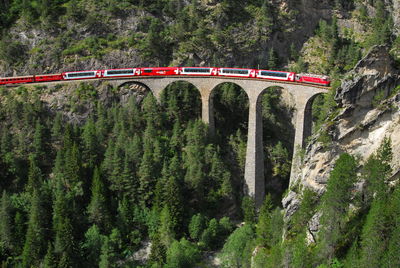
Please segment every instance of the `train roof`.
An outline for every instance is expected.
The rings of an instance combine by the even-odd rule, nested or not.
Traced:
[[[326,79],[330,77],[326,75],[313,74],[309,73],[298,73],[298,75],[305,76],[313,77],[322,78]]]

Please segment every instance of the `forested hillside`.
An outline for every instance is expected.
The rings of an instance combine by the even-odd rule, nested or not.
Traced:
[[[262,98],[266,191],[267,195],[261,208],[256,209],[252,199],[243,195],[244,171],[249,103],[245,92],[235,84],[224,83],[215,89],[214,100],[216,134],[210,136],[207,125],[201,122],[201,98],[196,88],[185,82],[173,83],[164,90],[160,102],[143,86],[131,84],[115,88],[105,82],[70,83],[39,86],[0,87],[0,267],[382,267],[400,267],[399,250],[400,211],[399,164],[399,113],[400,1],[366,0],[302,0],[192,0],[103,0],[99,1],[67,0],[0,0],[0,77],[76,70],[145,66],[218,66],[278,69],[331,75],[332,87],[329,93],[316,98],[313,105],[313,135],[298,157],[302,160],[294,180],[289,186],[294,134],[292,103],[283,102],[284,89],[278,87],[268,88]]]

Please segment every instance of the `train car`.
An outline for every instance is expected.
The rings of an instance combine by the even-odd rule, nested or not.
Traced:
[[[62,74],[47,74],[43,75],[35,75],[34,77],[34,81],[37,82],[45,82],[58,81],[63,80],[63,78]]]
[[[330,85],[330,79],[328,76],[313,74],[296,74],[296,82],[305,83],[315,84],[319,85],[328,86]]]
[[[179,75],[180,71],[178,67],[151,67],[147,68],[141,68],[140,71],[141,71],[140,75],[143,76],[164,76]]]
[[[34,76],[24,76],[22,77],[10,77],[0,78],[0,85],[13,84],[17,84],[30,83],[34,82]]]
[[[200,76],[214,76],[218,75],[218,68],[212,67],[181,67],[180,69],[180,73],[181,75]]]
[[[66,80],[72,80],[87,79],[91,79],[98,78],[102,77],[102,71],[100,70],[91,70],[89,71],[82,71],[66,72],[62,73],[63,79]]]
[[[108,78],[115,77],[127,77],[136,76],[140,75],[140,68],[127,68],[123,69],[107,69],[102,71],[102,77]]]
[[[268,79],[272,80],[291,81],[295,81],[295,73],[293,72],[271,71],[273,70],[257,70],[256,75],[257,78]]]
[[[238,77],[255,77],[256,73],[256,70],[252,69],[233,68],[219,68],[218,70],[218,74],[219,76]]]

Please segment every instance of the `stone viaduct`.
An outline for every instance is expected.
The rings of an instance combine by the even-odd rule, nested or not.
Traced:
[[[200,92],[202,103],[202,120],[209,125],[210,132],[214,133],[215,129],[213,109],[213,90],[219,85],[223,83],[233,83],[241,87],[247,94],[249,101],[249,110],[248,133],[246,158],[245,169],[245,193],[255,199],[255,203],[258,208],[261,205],[265,196],[264,173],[263,138],[261,99],[263,93],[268,87],[278,86],[282,88],[284,92],[283,96],[291,96],[295,104],[295,135],[292,166],[292,171],[290,181],[292,183],[292,178],[299,163],[298,150],[305,147],[305,140],[311,133],[311,107],[313,99],[319,94],[328,92],[327,88],[322,88],[311,85],[298,84],[294,83],[285,83],[270,81],[251,79],[220,77],[153,77],[149,78],[145,77],[135,77],[127,79],[106,80],[115,87],[119,87],[127,83],[138,83],[144,85],[151,90],[155,97],[159,100],[162,92],[169,84],[179,81],[187,82],[195,86]]]

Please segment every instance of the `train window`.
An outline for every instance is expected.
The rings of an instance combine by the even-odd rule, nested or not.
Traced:
[[[266,76],[280,77],[285,78],[287,77],[287,73],[283,72],[273,72],[265,71],[261,71],[261,75]]]
[[[144,73],[151,73],[152,71],[152,69],[144,69]]]
[[[228,74],[248,74],[249,71],[248,70],[232,69],[222,69],[222,72]]]
[[[80,77],[93,76],[95,75],[95,72],[83,72],[79,73],[69,73],[67,74],[68,78]]]
[[[109,70],[107,71],[107,75],[111,75],[126,74],[132,74],[134,73],[133,69],[129,69],[131,70]]]
[[[182,68],[184,69],[184,72],[201,73],[210,73],[210,68]]]

